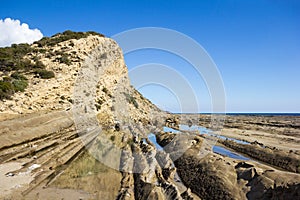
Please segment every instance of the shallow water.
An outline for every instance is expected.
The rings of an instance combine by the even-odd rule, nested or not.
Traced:
[[[213,148],[213,152],[216,153],[226,156],[227,156],[234,159],[245,160],[250,160],[250,159],[246,157],[239,154],[233,152],[223,147],[215,145]]]
[[[181,132],[172,128],[167,127],[163,127],[163,131],[166,132],[179,133]]]
[[[247,142],[233,138],[228,137],[215,134],[214,134],[212,130],[206,128],[201,126],[197,126],[193,125],[193,126],[184,125],[180,125],[179,128],[180,130],[187,131],[198,131],[199,133],[200,134],[212,136],[223,140],[230,140],[240,144],[249,144],[251,143]],[[213,152],[235,159],[244,160],[250,160],[250,159],[246,157],[239,154],[235,153],[230,150],[220,146],[215,145],[212,150],[213,150]],[[164,132],[180,133],[180,131],[167,127],[165,127],[163,128]],[[152,143],[156,144],[155,143],[157,144],[156,140],[154,133],[152,137],[154,137],[155,138],[155,142]]]
[[[194,125],[190,127],[187,125],[180,125],[180,130],[191,131],[199,131],[199,134],[203,134],[206,135],[204,134],[211,136],[224,140],[230,140],[240,144],[251,144],[248,142],[244,141],[233,138],[228,137],[216,134],[214,134],[212,130],[206,128],[201,126],[196,126]]]
[[[163,149],[157,142],[156,137],[153,133],[149,133],[151,134],[148,134],[148,138],[155,146],[157,150],[163,150]]]

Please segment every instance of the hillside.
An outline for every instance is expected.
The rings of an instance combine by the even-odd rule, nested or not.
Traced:
[[[99,80],[94,87],[96,87],[94,97],[95,103],[98,113],[106,112],[109,116],[114,109],[112,101],[118,94],[114,94],[120,85],[117,83],[126,80],[126,85],[121,85],[127,89],[127,99],[132,102],[133,106],[129,106],[130,112],[135,120],[144,119],[151,109],[158,110],[153,104],[131,87],[128,79],[127,68],[125,64],[121,50],[114,41],[101,35],[92,32],[84,33],[76,33],[67,31],[61,34],[57,34],[50,38],[44,38],[30,46],[25,44],[18,45],[14,45],[10,48],[3,48],[1,52],[12,50],[14,53],[11,60],[0,59],[1,67],[0,92],[2,99],[0,107],[1,113],[19,114],[53,110],[67,110],[71,108],[73,103],[74,85],[80,72],[80,68],[85,64],[87,56],[97,47],[111,57],[100,57],[103,62],[113,62],[108,65],[103,67],[103,71]],[[14,83],[23,83],[24,87],[19,90],[15,88],[9,89],[5,88],[6,85],[17,85]],[[14,64],[12,67],[10,62],[16,63],[16,60],[21,60],[19,64]],[[21,51],[20,56],[16,57],[17,52]],[[117,52],[112,52],[113,48]],[[2,52],[1,57],[5,56]]]
[[[93,32],[81,33],[67,31],[48,38],[44,38],[31,45],[22,44],[0,49],[0,92],[1,96],[0,105],[0,168],[2,182],[0,189],[6,197],[19,199],[21,195],[30,198],[37,193],[41,193],[39,188],[47,186],[59,177],[64,178],[68,172],[61,176],[57,176],[72,166],[77,168],[83,165],[73,163],[82,162],[82,156],[101,168],[102,172],[111,171],[100,176],[105,179],[105,176],[115,176],[119,178],[107,186],[117,188],[110,195],[119,195],[126,200],[126,191],[130,189],[131,198],[140,193],[133,190],[134,186],[132,181],[126,179],[133,179],[133,174],[129,173],[122,174],[118,170],[132,171],[132,165],[125,164],[137,154],[143,156],[140,148],[140,143],[150,130],[146,131],[145,127],[160,119],[155,116],[165,115],[160,110],[131,86],[123,56],[122,51],[115,41],[102,35]],[[154,176],[147,182],[154,184],[156,175],[152,173],[134,178],[144,180],[146,176]],[[69,188],[74,186],[64,180],[54,184]],[[134,147],[133,153],[122,162],[124,152],[128,152]],[[106,188],[98,191],[98,195],[105,197]],[[90,123],[97,119],[97,129],[93,131],[88,131],[96,125]],[[50,198],[51,188],[44,191],[46,198]],[[73,193],[85,186],[81,184],[70,192]],[[148,151],[155,152],[152,146],[148,145]],[[82,120],[81,115],[89,116],[86,121]],[[11,193],[17,186],[19,193]],[[135,187],[136,191],[141,191],[142,187]],[[90,70],[97,69],[97,74]],[[158,168],[157,162],[152,166]],[[85,104],[86,99],[91,100]],[[71,180],[70,176],[67,181]]]
[[[159,109],[130,85],[127,69],[121,49],[115,41],[95,32],[78,32],[66,31],[48,38],[44,38],[31,45],[20,44],[0,49],[0,199],[116,199],[120,200],[173,199],[297,199],[300,194],[299,134],[298,117],[276,117],[230,116],[224,125],[223,135],[210,134],[211,115],[185,114],[170,114]],[[217,141],[212,147],[207,143]]]

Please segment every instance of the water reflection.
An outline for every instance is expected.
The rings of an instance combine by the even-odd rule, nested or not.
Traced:
[[[216,134],[211,130],[201,126],[191,125],[193,126],[185,125],[181,125],[180,124],[179,129],[183,131],[198,132],[199,134],[211,136],[215,137],[219,139],[226,140],[230,140],[240,144],[251,144],[248,142],[244,141],[233,138],[228,137]],[[250,160],[250,159],[246,157],[239,154],[235,153],[230,150],[220,146],[216,145],[212,149],[214,153],[217,153],[222,155],[227,156],[234,159],[245,160]],[[163,128],[164,132],[171,132],[177,134],[181,132],[172,128],[166,127]],[[156,138],[154,143],[153,141],[154,145],[156,142]]]
[[[220,146],[217,146],[217,145],[213,147],[213,152],[216,153],[226,156],[227,156],[234,159],[245,160],[250,160],[250,159],[239,154],[233,152],[227,149]]]

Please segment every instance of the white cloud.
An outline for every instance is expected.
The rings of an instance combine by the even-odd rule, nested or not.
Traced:
[[[30,29],[28,25],[28,24],[23,23],[21,24],[19,20],[15,20],[10,18],[6,18],[5,20],[0,19],[0,47],[10,46],[11,44],[26,43],[32,43],[42,38],[44,36],[43,35],[40,30],[36,29]]]

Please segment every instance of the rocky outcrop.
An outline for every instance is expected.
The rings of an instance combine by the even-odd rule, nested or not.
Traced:
[[[121,50],[115,41],[97,34],[87,34],[86,37],[61,40],[59,34],[53,37],[58,42],[49,44],[40,41],[32,45],[35,50],[24,56],[31,62],[37,59],[50,71],[55,72],[55,77],[50,79],[40,79],[37,74],[25,74],[29,85],[25,91],[15,93],[12,98],[1,101],[0,109],[5,115],[0,123],[0,165],[12,162],[22,163],[19,168],[7,172],[5,178],[27,175],[34,181],[21,187],[17,183],[10,188],[13,192],[18,186],[18,198],[40,199],[41,193],[54,187],[72,188],[77,190],[84,189],[89,192],[86,196],[96,199],[106,198],[127,199],[200,199],[273,199],[279,198],[294,199],[299,198],[299,174],[284,172],[251,161],[241,162],[209,152],[204,158],[198,156],[203,144],[203,137],[188,131],[179,134],[161,133],[162,126],[166,125],[178,129],[180,122],[179,117],[161,111],[131,86]],[[241,147],[227,142],[223,144],[229,146],[253,157],[263,157],[264,161],[294,172],[298,171],[297,158],[287,157],[279,151],[274,151],[281,161],[274,160],[270,152],[254,151],[244,151]],[[159,144],[165,147],[164,150],[158,150],[147,137],[149,133],[155,133]],[[207,122],[206,118],[201,121],[187,117],[183,119],[189,125]],[[282,124],[267,123],[271,126],[281,128]],[[4,196],[0,193],[0,198],[11,198],[12,196]],[[106,188],[97,181],[102,180],[101,184],[107,184]],[[111,174],[115,179],[109,180]],[[292,130],[298,126],[290,126]]]
[[[220,140],[219,142],[230,148],[242,153],[248,155],[254,159],[262,161],[271,165],[276,166],[289,171],[297,173],[300,173],[300,156],[292,153],[293,152],[285,152],[285,151],[274,148],[266,147],[262,147],[261,145],[249,144],[239,144],[233,141],[227,140]]]
[[[291,123],[291,117],[287,115],[260,115],[250,114],[248,115],[226,115],[226,123],[224,124],[224,128],[236,128],[246,130],[258,130],[267,132],[271,133],[282,134],[288,136],[298,135],[299,131],[300,123],[300,116],[293,116],[292,119],[293,123]],[[209,127],[211,120],[211,115],[207,114],[208,115],[203,115],[191,116],[197,119],[197,124],[205,127]]]
[[[174,163],[177,168],[178,173],[185,185],[187,186],[202,199],[245,199],[245,196],[237,188],[236,178],[236,174],[232,173],[230,165],[223,163],[223,159],[217,156],[212,155],[208,155],[206,158],[200,159],[197,158],[197,152],[187,151],[184,155],[175,161]]]
[[[133,122],[141,121],[144,123],[149,123],[149,117],[160,111],[158,108],[145,98],[130,85],[127,72],[127,68],[124,62],[122,51],[116,42],[99,34],[91,34],[86,37],[78,39],[71,39],[53,44],[47,44],[40,46],[36,43],[30,46],[35,50],[23,56],[28,60],[32,62],[38,58],[41,63],[45,65],[45,69],[55,73],[55,77],[48,79],[40,79],[31,73],[25,74],[28,81],[28,86],[24,92],[18,92],[13,95],[11,100],[7,99],[2,101],[0,105],[0,109],[2,113],[18,114],[27,113],[32,113],[40,111],[63,110],[69,110],[73,107],[76,93],[78,89],[85,89],[76,87],[76,82],[89,82],[94,74],[82,74],[85,68],[96,66],[99,70],[99,80],[94,83],[92,93],[87,95],[92,95],[94,99],[93,108],[100,118],[103,126],[113,126],[114,122],[119,115],[119,110],[122,109],[132,118]],[[69,62],[62,62],[61,58],[65,56]],[[54,38],[63,37],[58,34]],[[117,109],[118,113],[114,113]],[[89,85],[82,85],[83,87]],[[91,88],[84,88],[88,90]]]
[[[30,172],[34,181],[20,189],[23,195],[31,195],[41,185],[45,187],[54,180],[59,177],[82,152],[89,152],[93,157],[109,167],[122,171],[122,179],[118,199],[146,198],[148,194],[161,199],[165,199],[169,196],[181,198],[176,187],[164,180],[160,181],[161,169],[155,158],[156,152],[152,144],[142,144],[142,139],[148,136],[145,128],[155,116],[159,116],[160,110],[131,86],[128,77],[127,70],[120,47],[112,39],[93,34],[79,39],[70,39],[49,45],[45,44],[41,46],[37,43],[31,46],[36,50],[24,56],[29,60],[38,59],[44,64],[46,69],[55,73],[55,77],[50,79],[40,79],[31,73],[25,74],[28,81],[28,86],[24,92],[15,93],[12,98],[1,101],[0,107],[1,113],[14,115],[11,119],[0,122],[0,164],[14,160],[25,163],[20,169],[9,172],[14,175],[25,173],[31,165],[40,166]],[[92,100],[86,105],[80,103],[88,97]],[[62,62],[62,56],[68,56],[68,62]],[[59,41],[60,35],[56,35],[55,40]],[[99,74],[88,73],[94,70]],[[163,187],[157,184],[163,181]],[[98,128],[93,129],[95,125],[95,121]],[[140,173],[133,174],[134,170]],[[86,114],[88,118],[82,118]]]
[[[259,164],[249,161],[245,162],[241,162],[212,153],[208,153],[204,158],[198,156],[200,151],[204,151],[201,147],[203,139],[197,137],[198,142],[192,146],[180,157],[174,161],[175,167],[184,184],[188,187],[202,199],[276,199],[281,196],[287,199],[295,199],[299,198],[299,187],[300,175],[292,173],[277,170],[271,167]],[[169,141],[168,136],[176,140],[174,134],[168,133],[156,135],[161,145],[168,145],[176,144],[175,140],[170,143],[165,142]]]
[[[167,127],[176,128],[178,129],[179,127],[179,117],[175,116],[170,116],[165,120],[165,124]]]
[[[134,177],[135,199],[181,199],[180,193],[175,185],[163,176],[163,171],[156,158],[157,153],[154,147],[148,144],[142,143],[139,145],[133,145],[132,150],[134,154],[134,170],[141,173],[135,173]],[[171,161],[166,158],[161,158],[160,161],[164,160],[165,164]],[[148,146],[150,148],[144,148]],[[161,156],[161,153],[157,154]]]

